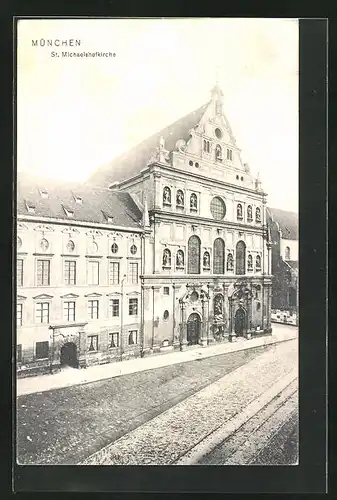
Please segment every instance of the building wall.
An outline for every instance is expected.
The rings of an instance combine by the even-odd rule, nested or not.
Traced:
[[[42,364],[36,360],[36,342],[52,341],[52,332],[48,325],[66,325],[62,330],[62,334],[73,333],[72,322],[66,320],[63,309],[65,302],[75,302],[75,323],[87,323],[83,333],[88,349],[90,340],[88,335],[98,335],[98,354],[94,352],[89,354],[86,364],[92,364],[104,358],[108,360],[115,357],[135,350],[135,346],[128,346],[128,331],[134,329],[139,330],[140,314],[140,280],[136,283],[131,283],[129,263],[138,263],[138,277],[141,272],[141,238],[139,233],[123,231],[103,230],[75,225],[44,224],[28,221],[18,221],[18,239],[17,258],[23,260],[23,284],[18,283],[17,290],[18,304],[22,304],[22,327],[17,323],[17,344],[22,346],[22,366],[33,363]],[[50,284],[42,286],[37,284],[37,263],[39,259],[48,260],[50,264]],[[76,284],[65,284],[65,261],[76,261]],[[49,303],[49,321],[44,324],[38,323],[36,317],[36,309],[39,302]],[[99,284],[91,286],[89,278],[89,266],[91,261],[99,262]],[[119,263],[119,284],[113,284],[109,282],[109,262]],[[88,313],[88,300],[97,300],[99,304],[99,319],[90,319]],[[119,332],[120,348],[109,350],[109,334],[113,332]],[[129,298],[138,298],[138,312],[136,316],[129,316]],[[119,299],[119,315],[113,318],[109,304],[110,299]],[[114,243],[118,245],[118,251],[114,254],[111,247]],[[49,246],[41,248],[41,240],[47,240]],[[74,249],[70,252],[69,241],[74,242]],[[136,254],[131,253],[132,244],[137,248]],[[123,335],[120,334],[123,320]],[[55,342],[59,340],[57,335]]]
[[[280,242],[280,255],[284,261],[285,260],[298,261],[298,240],[293,240],[285,239],[281,237]],[[288,246],[290,253],[290,258],[287,258],[287,252],[286,250]]]

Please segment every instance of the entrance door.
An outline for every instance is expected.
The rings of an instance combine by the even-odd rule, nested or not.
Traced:
[[[188,345],[194,345],[198,344],[199,339],[200,335],[200,324],[201,324],[199,315],[195,313],[193,313],[189,316],[187,324],[187,339]]]
[[[235,333],[238,335],[243,335],[245,327],[245,323],[246,317],[245,311],[243,309],[239,308],[236,312],[235,317]]]
[[[70,343],[66,343],[62,346],[60,356],[60,360],[61,366],[70,366],[78,369],[77,349],[76,345],[72,342],[68,342]]]

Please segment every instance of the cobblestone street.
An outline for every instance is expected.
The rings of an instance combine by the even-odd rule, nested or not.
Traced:
[[[188,452],[251,404],[253,413],[257,413],[261,408],[254,409],[259,398],[271,391],[282,392],[283,387],[278,391],[277,386],[288,376],[290,387],[296,390],[297,362],[297,339],[284,342],[180,363],[104,380],[21,396],[18,400],[17,444],[19,464],[75,464],[79,463],[104,464],[173,464],[185,459]],[[283,411],[278,403],[279,415]],[[269,450],[265,447],[265,456]]]

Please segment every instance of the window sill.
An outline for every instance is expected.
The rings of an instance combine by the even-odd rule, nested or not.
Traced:
[[[172,207],[172,204],[170,203],[163,203],[163,206],[166,207]]]
[[[183,270],[186,268],[183,266],[176,266],[176,269],[179,270]]]
[[[167,270],[171,270],[171,266],[162,266],[162,269]]]
[[[198,210],[196,209],[191,208],[190,211],[191,212],[197,213]]]
[[[46,358],[35,358],[34,361],[45,361],[49,360],[49,357],[44,357]]]

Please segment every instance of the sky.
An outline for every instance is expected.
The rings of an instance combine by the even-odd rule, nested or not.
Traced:
[[[268,194],[268,206],[298,212],[298,20],[288,19],[92,19],[21,19],[18,23],[17,80],[17,160],[18,176],[23,171],[69,181],[85,181],[94,170],[157,131],[204,104],[210,99],[210,91],[217,79],[224,93],[224,111],[230,123],[244,162],[248,162],[253,173],[260,172],[263,188]],[[117,56],[109,58],[74,58],[52,57],[51,51],[112,52]],[[61,39],[81,39],[81,47],[62,47],[32,46],[32,40]]]

